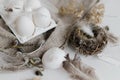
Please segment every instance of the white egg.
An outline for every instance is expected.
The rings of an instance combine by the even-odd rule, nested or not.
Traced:
[[[50,49],[46,52],[45,52],[44,56],[43,54],[42,62],[45,68],[52,69],[56,69],[61,67],[63,62],[65,59],[66,54],[62,49],[55,47]]]
[[[9,3],[8,4],[5,8],[10,9],[14,10],[12,11],[14,12],[18,11],[16,12],[20,11],[19,12],[23,10],[24,2],[24,0],[14,0]]]
[[[42,6],[39,0],[27,0],[25,6],[24,7],[25,11],[32,11],[41,7]]]
[[[39,8],[36,12],[37,12],[37,13],[48,17],[51,18],[51,17],[50,13],[48,9],[44,7]]]
[[[18,35],[22,36],[23,37],[33,36],[31,35],[34,33],[35,27],[32,21],[29,17],[26,16],[22,16],[17,19],[15,25],[16,23],[15,29]]]
[[[33,14],[33,20],[34,24],[38,27],[46,27],[50,25],[51,21],[51,16],[49,10],[43,7],[42,7],[34,13]]]

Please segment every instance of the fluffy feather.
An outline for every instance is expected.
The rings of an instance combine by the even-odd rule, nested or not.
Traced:
[[[63,67],[69,74],[70,72],[71,77],[75,79],[76,80],[98,80],[98,79],[93,68],[81,62],[80,59],[75,56],[73,60],[70,59],[69,56],[68,54],[66,58],[67,60],[63,62]]]

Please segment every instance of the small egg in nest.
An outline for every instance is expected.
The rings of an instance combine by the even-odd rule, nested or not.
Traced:
[[[90,27],[90,29],[93,34],[94,35],[88,34],[90,33],[86,31],[81,27],[87,27],[86,26],[82,26],[76,25],[73,29],[69,37],[69,41],[68,42],[71,46],[82,54],[87,55],[94,55],[99,53],[102,52],[102,51],[105,47],[107,45],[108,41],[107,35],[105,29],[99,26],[92,24],[86,24],[90,26],[87,26],[88,27]]]

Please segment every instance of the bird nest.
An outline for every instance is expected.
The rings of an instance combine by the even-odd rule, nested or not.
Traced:
[[[69,40],[70,46],[71,44],[73,48],[74,48],[81,53],[85,55],[94,55],[100,53],[105,47],[108,42],[107,35],[105,29],[102,28],[93,24],[90,24],[91,29],[94,36],[92,36],[82,30],[81,27],[77,26],[75,26],[70,35]]]

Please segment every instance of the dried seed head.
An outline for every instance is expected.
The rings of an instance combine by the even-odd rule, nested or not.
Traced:
[[[44,75],[40,72],[42,71],[36,70],[35,73],[36,76]]]
[[[13,9],[11,8],[5,9],[7,12],[13,12]]]
[[[105,7],[104,9],[104,4],[99,4],[97,5],[91,9],[89,13],[88,14],[87,16],[86,14],[85,20],[91,23],[98,24],[100,24],[102,21],[102,19],[104,15]]]
[[[73,0],[72,0],[68,3],[69,4],[65,6],[61,6],[59,10],[59,14],[63,16],[69,15],[75,17],[73,18],[78,18],[82,17],[83,13],[84,13],[84,9],[83,4],[78,5],[80,6],[76,5],[77,3],[77,1]]]

